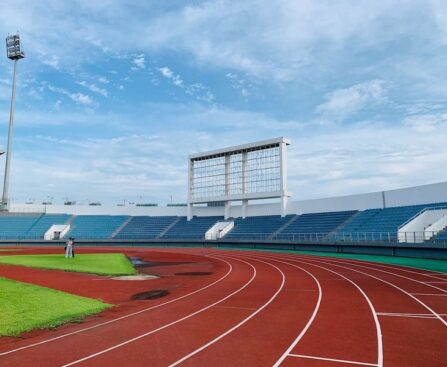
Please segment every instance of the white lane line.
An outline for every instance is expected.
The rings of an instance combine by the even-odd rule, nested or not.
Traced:
[[[443,277],[447,276],[447,273],[438,273],[437,276],[439,276]],[[431,273],[423,273],[421,274],[429,276],[434,274]]]
[[[316,258],[324,260],[331,259],[335,261],[342,261],[346,263],[360,266],[360,264],[366,265],[370,265],[371,269],[379,270],[371,266],[385,268],[422,275],[432,278],[440,280],[444,280],[443,276],[447,276],[447,273],[436,271],[431,272],[433,273],[423,273],[424,269],[419,269],[422,271],[415,271],[416,268],[403,265],[399,264],[393,265],[388,265],[372,261],[351,259],[349,258],[338,258],[327,256],[310,255],[300,254],[296,254],[296,255],[308,258]]]
[[[228,265],[228,271],[222,277],[206,286],[192,292],[166,302],[137,311],[120,317],[85,328],[79,329],[78,330],[55,337],[14,349],[5,352],[1,352],[0,356],[6,355],[26,349],[41,345],[73,335],[97,328],[103,326],[114,323],[121,320],[129,318],[169,304],[180,300],[193,295],[213,286],[222,281],[232,272],[233,268],[231,264],[223,259],[215,258],[214,259],[224,262]]]
[[[447,280],[443,280],[445,281],[428,281],[422,283],[431,284],[443,284],[447,283]],[[446,291],[447,293],[447,290],[445,290]]]
[[[256,268],[249,263],[243,260],[239,259],[234,259],[249,265],[253,270],[253,274],[251,278],[243,286],[221,299],[209,305],[194,312],[174,321],[152,330],[148,332],[142,334],[110,347],[71,362],[62,366],[62,367],[66,367],[74,365],[85,361],[106,353],[119,348],[148,336],[183,321],[195,316],[196,315],[203,312],[212,307],[228,299],[238,293],[244,289],[255,279],[257,275]]]
[[[413,299],[437,317],[438,320],[446,326],[447,326],[447,322],[435,311],[423,302],[416,297],[411,294],[398,286],[392,283],[368,273],[363,272],[359,270],[354,269],[351,267],[342,266],[335,263],[329,261],[313,260],[313,261],[321,263],[329,264],[337,267],[347,269],[347,270],[362,274],[375,279],[379,281],[389,285],[400,291],[408,296]],[[409,278],[408,279],[416,282],[420,282],[413,279]],[[400,276],[396,274],[392,275]]]
[[[429,282],[421,281],[399,274],[398,274],[384,270],[378,269],[375,267],[368,266],[366,265],[362,265],[348,261],[344,261],[339,259],[327,258],[326,258],[324,262],[326,263],[351,265],[358,267],[380,272],[388,274],[415,282],[440,291],[446,293],[447,293],[447,290],[442,288],[436,287],[435,285],[429,284],[427,283],[438,283],[436,282]],[[439,282],[442,283],[447,283],[447,281],[443,282]]]
[[[379,366],[376,364],[361,362],[346,360],[337,359],[321,357],[312,356],[296,354],[289,354],[290,357],[304,358],[309,359],[313,359],[326,361],[343,363],[347,364],[351,364],[369,366],[375,366],[373,367]]]
[[[254,311],[257,309],[255,308],[246,307],[234,306],[216,306],[216,308],[227,309],[245,310],[250,311]]]
[[[375,324],[376,328],[377,340],[377,355],[378,361],[376,365],[382,367],[383,365],[383,347],[381,327],[378,318],[377,313],[371,301],[362,288],[350,279],[339,273],[335,271],[319,265],[314,264],[305,260],[301,260],[294,257],[293,258],[289,257],[281,257],[282,259],[286,259],[292,261],[302,263],[324,269],[343,278],[353,285],[354,287],[358,289],[365,299],[371,311]],[[278,361],[273,367],[279,366]]]
[[[424,314],[404,313],[393,313],[379,312],[378,315],[381,316],[401,317],[419,318],[423,318],[437,319],[433,314]],[[447,316],[447,314],[440,314],[440,316]]]
[[[251,319],[273,302],[274,299],[276,298],[283,288],[285,283],[285,274],[279,268],[272,264],[258,259],[253,259],[249,257],[243,257],[245,258],[254,260],[269,265],[279,271],[282,277],[282,281],[280,286],[270,299],[267,302],[246,318],[228,330],[204,345],[185,356],[173,363],[168,366],[173,367],[178,365],[182,363],[186,360],[195,355],[199,353],[211,345],[217,342],[228,335]]]
[[[439,272],[434,271],[431,273],[421,272],[426,269],[420,269],[420,271],[416,271],[415,268],[399,264],[392,265],[388,265],[372,261],[367,261],[351,259],[345,259],[350,263],[358,264],[362,264],[395,270],[405,272],[426,276],[434,279],[443,280],[443,276],[447,276],[447,274]],[[333,258],[337,259],[341,260],[341,258]]]
[[[447,295],[447,294],[441,294],[425,293],[411,293],[412,295],[417,296],[437,296],[446,297]]]
[[[313,322],[319,310],[321,302],[323,292],[320,284],[317,278],[310,272],[305,269],[294,264],[273,258],[267,258],[270,260],[288,265],[294,267],[303,271],[312,277],[318,288],[318,298],[311,316],[305,326],[300,333],[274,365],[274,367],[279,366],[286,357],[289,352],[295,347],[305,334],[308,330]]]

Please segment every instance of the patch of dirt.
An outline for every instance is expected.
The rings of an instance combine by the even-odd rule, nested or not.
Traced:
[[[155,279],[157,279],[160,277],[153,275],[148,275],[140,274],[138,275],[120,276],[113,277],[112,279],[115,280],[134,281],[149,280]]]
[[[166,296],[169,295],[169,291],[165,290],[153,290],[151,291],[143,292],[134,294],[131,298],[133,300],[149,300],[161,298]]]
[[[128,257],[134,267],[146,267],[167,266],[171,266],[189,264],[192,262],[154,262],[142,260],[141,257],[131,256]]]

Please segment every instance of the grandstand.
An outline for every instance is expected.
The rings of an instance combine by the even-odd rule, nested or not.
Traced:
[[[427,210],[447,207],[445,202],[369,209],[296,214],[290,214],[283,217],[279,215],[257,215],[244,218],[226,219],[234,222],[234,226],[223,239],[224,241],[245,240],[270,240],[294,242],[371,242],[380,242],[397,243],[399,227],[418,218],[418,213],[423,213]],[[223,220],[224,216],[195,216],[189,222],[186,216],[98,215],[38,214],[3,213],[0,217],[0,240],[42,240],[46,231],[54,224],[70,224],[70,230],[65,237],[74,237],[79,240],[105,240],[109,241],[120,240],[204,240],[206,232],[218,222]],[[435,233],[437,234],[422,242],[439,243],[447,243],[447,223]],[[443,211],[439,220],[445,221],[447,217]]]
[[[192,155],[188,156],[188,201],[186,205],[173,205],[161,208],[158,204],[108,206],[104,205],[31,205],[15,204],[0,214],[0,241],[7,243],[13,241],[56,241],[71,237],[87,243],[91,241],[110,243],[164,243],[174,242],[191,243],[216,241],[228,244],[247,243],[254,245],[259,241],[273,247],[283,244],[303,244],[343,246],[349,244],[400,246],[404,244],[436,245],[447,245],[447,182],[357,195],[300,201],[289,201],[291,194],[287,188],[287,169],[286,148],[292,142],[282,137]],[[339,252],[342,247],[324,247]]]
[[[111,238],[113,234],[128,218],[127,216],[89,215],[75,216],[71,222],[71,228],[67,235],[67,236],[79,239],[107,239]]]
[[[178,217],[172,216],[156,216],[152,217],[148,216],[135,216],[129,218],[121,229],[117,231],[116,235],[111,237],[118,239],[150,239],[158,237],[173,224],[178,220]]]
[[[267,238],[277,232],[291,220],[296,216],[288,215],[284,217],[269,215],[271,216],[257,216],[245,218],[246,219],[239,218],[235,220],[234,227],[226,237],[226,238],[241,239],[260,239]]]

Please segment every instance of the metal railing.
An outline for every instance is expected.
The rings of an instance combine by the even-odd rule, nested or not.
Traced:
[[[279,234],[263,233],[248,233],[233,235],[230,234],[219,240],[223,242],[240,241],[254,241],[296,243],[323,244],[332,243],[341,243],[390,244],[403,245],[408,244],[424,246],[426,244],[436,244],[447,245],[447,230],[441,231],[431,232],[429,237],[427,231],[415,232],[402,232],[398,234],[397,232],[339,232],[323,233],[319,232]],[[205,240],[204,236],[200,234],[170,234],[161,238],[155,235],[128,235],[124,238],[107,238],[93,235],[75,238],[75,241],[104,241],[117,242],[129,240],[164,242],[163,240],[169,241],[178,240],[182,241]],[[43,240],[43,236],[37,235],[25,235],[17,236],[0,233],[0,241],[26,241]]]
[[[423,209],[417,213],[400,225],[399,225],[398,229],[400,229],[402,228],[409,223],[422,214],[427,211],[429,211],[442,210],[447,209],[447,206],[443,205],[444,206],[428,207],[427,207]]]

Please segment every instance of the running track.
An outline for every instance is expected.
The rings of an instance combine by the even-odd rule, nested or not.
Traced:
[[[203,249],[122,249],[123,252],[157,262],[156,266],[144,270],[161,275],[160,279],[135,282],[123,282],[87,275],[5,266],[0,266],[0,275],[102,299],[117,306],[80,324],[69,324],[51,331],[34,331],[20,339],[0,338],[0,366],[304,366],[308,367],[399,366],[419,366],[430,367],[447,365],[447,275],[424,270],[374,263],[314,256],[250,251]],[[129,295],[144,289],[169,289],[170,295],[155,300],[129,301]],[[186,271],[207,271],[208,275],[196,276],[174,275]],[[53,252],[47,249],[32,249],[27,252]],[[86,252],[109,251],[105,249],[82,249]]]

